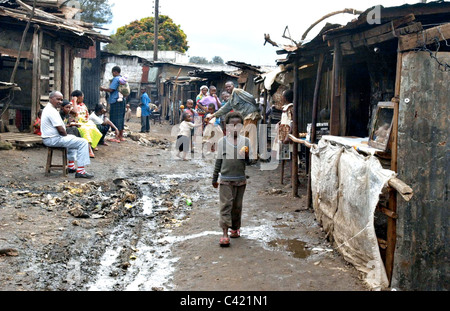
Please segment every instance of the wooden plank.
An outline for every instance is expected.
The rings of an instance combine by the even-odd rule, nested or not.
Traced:
[[[414,14],[410,14],[403,17],[395,19],[390,22],[384,24],[370,29],[366,31],[350,35],[346,35],[338,37],[331,35],[324,35],[323,38],[325,40],[329,40],[336,41],[340,43],[351,41],[355,41],[366,40],[370,38],[375,37],[390,32],[403,25],[411,22],[415,20]]]
[[[55,44],[55,52],[56,50],[55,58],[50,60],[50,64],[52,64],[53,61],[56,69],[55,73],[54,71],[55,77],[55,82],[53,90],[61,90],[61,68],[62,64],[61,59],[61,46],[57,41]]]
[[[18,57],[18,50],[10,49],[2,47],[0,47],[0,54],[8,55],[13,57],[16,58]],[[20,56],[21,60],[25,58],[29,60],[33,60],[33,52],[21,51]]]
[[[32,101],[31,106],[31,117],[33,121],[36,117],[36,114],[38,110],[39,105],[40,85],[40,78],[39,80],[41,63],[40,60],[40,54],[42,39],[42,31],[34,32],[32,43],[33,57],[32,78],[31,101]]]
[[[299,131],[298,130],[298,115],[300,98],[299,93],[299,83],[300,79],[299,74],[299,68],[298,59],[296,59],[294,63],[294,88],[293,93],[294,91],[293,100],[293,115],[292,132],[297,136]],[[293,145],[292,157],[291,166],[291,172],[292,194],[293,197],[298,197],[298,190],[299,186],[298,175],[298,171],[299,167],[298,162],[298,145]]]
[[[6,132],[4,133],[0,133],[0,138],[1,140],[10,139],[18,139],[25,138],[23,139],[36,137],[40,138],[40,136],[36,136],[35,134],[29,133],[22,133],[10,132]]]
[[[374,28],[364,32],[359,35],[359,34],[352,36],[352,41],[353,41],[372,38],[372,37],[376,37],[382,34],[391,33],[396,29],[401,26],[412,22],[416,19],[415,18],[414,14],[410,14],[403,17],[396,19],[395,19],[390,22]]]
[[[340,92],[340,78],[342,58],[340,46],[336,41],[334,47],[334,53],[333,64],[332,77],[331,86],[332,84],[331,99],[330,127],[330,135],[339,136],[340,128],[340,98],[339,100]]]
[[[378,244],[380,248],[385,249],[387,248],[387,241],[379,238],[377,238]]]
[[[317,144],[314,144],[302,139],[300,139],[291,134],[288,135],[288,136],[293,142],[297,143],[302,144],[309,148],[316,147],[317,147]]]
[[[394,219],[398,219],[398,214],[384,207],[378,207],[377,209],[385,215],[389,217]]]
[[[394,114],[391,135],[391,170],[397,173],[397,147],[398,125],[399,103],[402,66],[402,52],[397,52],[397,63],[394,98],[392,100],[394,104]],[[386,260],[385,266],[387,275],[390,283],[392,281],[392,277],[394,262],[394,255],[397,235],[396,234],[396,219],[389,217],[387,221],[387,237]],[[390,189],[389,194],[389,210],[396,214],[397,211],[397,198],[395,189]],[[400,40],[398,44],[400,48]]]
[[[69,20],[74,18],[73,17],[78,13],[81,12],[81,9],[77,8],[67,7],[68,6],[64,6],[60,8],[60,11],[64,14],[64,18],[69,19]]]
[[[346,69],[347,68],[343,67],[340,71],[339,80],[340,89],[339,104],[339,106],[340,104],[339,113],[340,135],[344,136],[348,133],[346,133],[347,125],[347,96],[346,73]]]
[[[399,50],[401,52],[410,50],[430,44],[434,43],[437,39],[439,41],[450,40],[450,23],[448,23],[443,25],[437,26],[414,34],[402,36],[399,39]]]
[[[47,49],[42,49],[41,54],[43,55],[50,56],[54,56],[54,51]]]
[[[316,129],[318,113],[319,98],[320,94],[320,89],[322,77],[322,73],[325,56],[324,53],[320,54],[316,76],[316,80],[313,98],[312,124],[311,127],[311,137],[310,139],[313,144],[316,140]],[[307,205],[310,209],[312,206],[312,199],[311,176],[311,166],[309,166],[308,169],[307,193]],[[311,162],[311,154],[309,153],[310,164]],[[293,133],[299,133],[297,131]]]
[[[391,178],[388,183],[390,187],[394,188],[403,198],[406,201],[410,201],[413,195],[413,189],[401,180],[397,178]]]
[[[395,31],[384,34],[365,40],[361,40],[352,42],[348,41],[348,42],[341,43],[342,53],[344,55],[350,55],[356,53],[354,49],[359,47],[366,46],[370,46],[391,40],[395,39],[401,36],[407,35],[419,32],[423,30],[422,23],[418,22],[411,25],[395,30]]]

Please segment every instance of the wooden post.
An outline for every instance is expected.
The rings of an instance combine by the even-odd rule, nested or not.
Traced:
[[[158,38],[159,26],[159,0],[155,0],[155,8],[154,27],[154,52],[153,61],[158,61],[158,46],[159,42]]]
[[[298,120],[299,114],[298,116],[299,93],[299,77],[298,60],[296,57],[294,64],[294,89],[293,112],[293,117],[292,134],[298,138],[299,131],[298,130]],[[292,195],[294,197],[298,197],[298,189],[299,185],[298,178],[298,144],[293,143],[293,149],[291,163],[291,167]]]
[[[31,111],[37,111],[40,103],[40,89],[41,61],[41,50],[42,36],[42,32],[43,31],[39,30],[34,33],[32,43],[33,57],[32,80],[31,103]]]
[[[264,89],[264,96],[263,111],[264,109],[263,113],[263,117],[262,124],[265,124],[266,122],[267,114],[266,116],[267,106],[267,102],[268,96],[267,89]]]
[[[347,107],[346,88],[346,70],[343,66],[340,71],[339,78],[339,84],[340,92],[339,101],[340,109],[339,113],[340,119],[340,135],[342,136],[346,136],[347,134],[347,110],[346,105]]]
[[[70,49],[68,45],[64,45],[64,61],[63,65],[64,71],[62,74],[64,75],[64,83],[62,92],[65,97],[66,98],[70,98],[70,82],[71,68],[70,64],[71,60],[70,55]]]
[[[391,136],[391,170],[397,173],[397,153],[398,123],[399,105],[400,89],[402,66],[402,52],[397,53],[397,62],[395,86],[395,97],[391,100],[394,104],[394,112]],[[387,242],[385,266],[387,275],[389,280],[389,284],[391,283],[393,270],[396,239],[396,218],[387,217]],[[389,192],[389,204],[388,208],[392,213],[396,214],[397,210],[397,192],[395,189],[391,188]],[[399,50],[400,52],[400,41],[399,43]]]
[[[312,123],[311,127],[310,142],[315,145],[316,135],[316,128],[318,109],[320,90],[321,81],[322,77],[322,70],[324,62],[324,53],[320,54],[318,63],[316,81],[313,100]],[[312,207],[312,201],[311,178],[311,165],[308,165],[308,173],[307,196],[307,205],[309,208]],[[310,159],[309,163],[311,163],[311,153],[308,154]]]
[[[172,96],[173,100],[173,114],[172,112],[173,118],[173,125],[178,124],[180,116],[179,115],[178,95],[178,79],[180,75],[181,71],[181,68],[180,68],[176,77],[173,88],[173,92]]]
[[[330,124],[330,135],[338,136],[340,133],[340,93],[341,95],[340,85],[341,67],[342,57],[340,45],[337,39],[334,43],[334,57],[333,61],[332,84],[331,109]]]

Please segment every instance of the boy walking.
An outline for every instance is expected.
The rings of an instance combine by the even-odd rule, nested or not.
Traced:
[[[225,119],[227,130],[227,135],[219,140],[217,144],[218,151],[213,176],[212,184],[215,189],[219,187],[220,207],[220,214],[219,225],[224,231],[219,243],[221,247],[226,247],[230,245],[230,239],[228,235],[228,229],[231,229],[230,234],[231,239],[240,237],[241,218],[244,193],[246,188],[246,178],[245,171],[246,165],[245,161],[249,159],[249,151],[250,143],[249,139],[239,134],[243,126],[244,120],[241,114],[237,112],[232,112],[227,115]],[[220,183],[219,180],[219,173],[220,175]]]

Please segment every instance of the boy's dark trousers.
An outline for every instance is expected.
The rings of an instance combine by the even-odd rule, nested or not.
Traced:
[[[150,130],[150,116],[141,116],[141,133],[145,132],[149,132]]]
[[[236,186],[224,184],[219,184],[220,208],[220,215],[219,226],[222,228],[230,228],[234,230],[240,229],[241,225],[242,206],[243,202],[244,193],[246,188],[246,184],[240,186]]]
[[[104,143],[104,139],[110,128],[110,126],[108,125],[103,125],[99,124],[98,126],[97,124],[97,127],[102,134],[102,136],[98,144],[103,145]]]

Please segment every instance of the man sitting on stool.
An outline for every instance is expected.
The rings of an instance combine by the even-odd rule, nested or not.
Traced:
[[[86,139],[77,137],[73,135],[67,134],[65,124],[61,118],[60,114],[57,110],[63,101],[63,94],[57,91],[53,91],[49,96],[49,102],[43,110],[42,112],[41,125],[41,132],[44,145],[48,147],[63,147],[67,148],[69,165],[68,169],[69,173],[76,173],[74,178],[90,178],[94,177],[93,175],[86,173],[84,167],[90,164],[89,149],[89,145]],[[78,168],[75,168],[75,160],[77,160]]]

